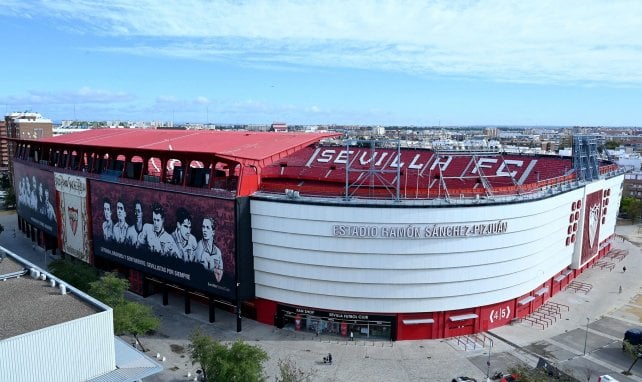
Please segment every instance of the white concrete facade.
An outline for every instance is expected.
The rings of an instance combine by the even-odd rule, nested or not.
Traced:
[[[531,291],[566,268],[578,263],[576,247],[581,247],[581,234],[571,245],[567,245],[569,218],[572,203],[597,190],[610,189],[611,203],[599,233],[600,243],[613,234],[621,192],[622,174],[546,198],[506,204],[430,207],[405,206],[403,201],[385,206],[356,206],[354,201],[341,204],[323,203],[321,199],[301,198],[295,201],[255,199],[251,203],[251,213],[256,292],[257,297],[282,303],[340,311],[400,313],[446,311],[488,305],[516,298]],[[402,229],[411,235],[390,238],[390,233]]]

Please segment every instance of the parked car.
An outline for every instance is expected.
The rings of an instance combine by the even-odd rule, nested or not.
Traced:
[[[473,378],[464,376],[460,376],[452,379],[452,382],[477,382],[477,380]]]
[[[625,349],[624,346],[624,342],[628,342],[630,344],[635,346],[642,345],[642,329],[636,328],[632,328],[628,330],[625,333],[623,341],[623,350]]]
[[[608,375],[603,375],[598,377],[598,382],[618,382],[618,380]]]
[[[500,382],[519,382],[519,376],[516,374],[506,374],[501,378]]]

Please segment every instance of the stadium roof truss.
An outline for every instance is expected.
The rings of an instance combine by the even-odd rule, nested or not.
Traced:
[[[348,140],[346,144],[346,152],[348,156],[346,163],[345,188],[344,200],[349,200],[356,195],[362,188],[369,188],[372,195],[374,188],[385,188],[395,201],[401,201],[401,180],[402,174],[399,166],[393,170],[387,170],[383,168],[375,168],[376,147],[395,147],[399,156],[401,149],[399,141],[383,140]],[[493,179],[501,177],[505,179],[506,175],[489,175],[484,172],[484,167],[480,163],[480,158],[496,157],[505,169],[511,184],[516,189],[518,194],[522,194],[520,183],[514,176],[510,168],[510,163],[505,160],[501,152],[494,150],[479,150],[473,151],[451,150],[442,150],[434,149],[437,164],[435,177],[438,182],[437,198],[449,199],[457,196],[450,193],[448,183],[448,179],[465,180],[476,180],[475,187],[482,186],[486,198],[494,198]],[[349,155],[351,143],[362,146],[366,144],[370,146],[370,166],[366,170],[351,166],[352,160]],[[441,159],[448,156],[470,157],[470,159],[463,171],[457,176],[447,176],[442,170]],[[431,168],[428,172],[429,179],[426,191],[429,197],[433,183]],[[355,181],[350,182],[350,173],[360,173]],[[386,178],[385,174],[395,174],[393,181]],[[416,176],[423,177],[423,171]]]

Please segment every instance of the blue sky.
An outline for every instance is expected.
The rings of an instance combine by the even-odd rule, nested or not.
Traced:
[[[118,0],[100,1],[70,0],[60,1],[0,0],[2,61],[0,104],[8,112],[30,110],[52,119],[155,121],[230,123],[347,124],[440,126],[459,125],[527,125],[642,126],[642,1],[545,0],[531,1],[210,1]]]

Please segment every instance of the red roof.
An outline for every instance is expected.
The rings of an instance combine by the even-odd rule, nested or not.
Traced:
[[[270,158],[277,158],[290,153],[317,142],[324,138],[340,136],[336,133],[297,133],[230,131],[192,130],[162,130],[140,129],[93,129],[87,131],[40,139],[39,141],[60,144],[69,144],[77,146],[83,146],[133,149],[136,150],[169,151],[189,153],[202,153],[214,155],[240,162],[271,162]]]

